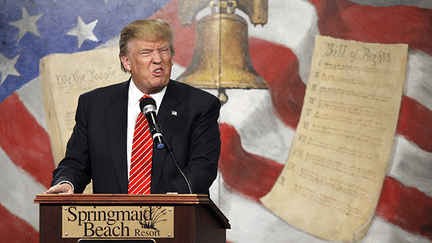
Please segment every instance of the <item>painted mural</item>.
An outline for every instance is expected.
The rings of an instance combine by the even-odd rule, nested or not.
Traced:
[[[240,0],[235,7],[232,0],[225,10],[241,23],[231,31],[246,28],[236,35],[236,40],[220,40],[230,48],[240,48],[223,53],[236,61],[229,66],[244,62],[241,66],[254,76],[243,82],[236,79],[232,82],[217,73],[215,84],[209,85],[202,81],[193,84],[217,95],[224,101],[221,111],[220,123],[222,147],[218,178],[211,189],[211,197],[229,219],[232,229],[227,231],[227,242],[234,243],[267,242],[328,242],[293,227],[274,215],[261,204],[259,199],[269,192],[285,164],[301,112],[312,56],[315,36],[320,35],[372,43],[405,43],[409,45],[407,72],[396,136],[386,178],[371,229],[361,242],[432,242],[432,14],[432,4],[428,1],[350,0]],[[0,238],[2,242],[38,242],[39,232],[38,205],[33,204],[34,195],[44,192],[49,186],[55,164],[47,131],[39,73],[39,59],[52,53],[72,53],[117,46],[120,29],[133,20],[145,18],[162,18],[174,26],[176,55],[172,78],[190,82],[184,77],[199,65],[194,60],[198,43],[204,38],[199,29],[214,30],[212,26],[200,25],[217,10],[215,1],[154,0],[0,0]],[[241,55],[230,56],[241,50]]]

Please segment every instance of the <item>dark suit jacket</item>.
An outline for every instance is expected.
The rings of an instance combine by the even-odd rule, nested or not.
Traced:
[[[67,149],[65,157],[54,171],[52,186],[64,180],[72,182],[76,193],[81,193],[93,178],[93,193],[127,193],[128,187],[127,156],[126,152],[127,110],[129,81],[97,89],[81,95],[79,99],[76,114],[76,124],[67,145]],[[208,190],[216,176],[221,143],[218,122],[219,112],[221,105],[219,99],[206,92],[182,83],[170,80],[165,94],[158,112],[157,119],[162,128],[164,136],[171,145],[177,162],[191,182],[193,193],[202,194],[209,194]],[[187,186],[165,149],[158,150],[154,145],[152,172],[151,193],[165,193],[169,192],[188,193]]]

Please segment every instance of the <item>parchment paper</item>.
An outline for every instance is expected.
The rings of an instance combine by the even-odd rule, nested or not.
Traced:
[[[402,44],[373,44],[348,41],[321,36],[316,36],[314,54],[301,116],[287,162],[283,170],[272,189],[261,201],[269,209],[286,222],[322,239],[349,242],[358,241],[366,235],[373,217],[382,187],[393,143],[399,112],[405,74],[408,45]]]

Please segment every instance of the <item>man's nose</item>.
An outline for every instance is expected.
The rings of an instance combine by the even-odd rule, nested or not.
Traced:
[[[154,51],[153,56],[153,60],[152,58],[153,63],[161,63],[162,61],[162,57],[160,51]]]

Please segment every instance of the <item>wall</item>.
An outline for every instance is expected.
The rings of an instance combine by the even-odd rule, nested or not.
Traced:
[[[219,178],[212,187],[212,198],[231,221],[232,229],[227,233],[228,242],[324,242],[283,222],[259,203],[258,199],[269,191],[285,163],[300,114],[311,60],[315,35],[319,34],[345,39],[376,43],[406,43],[410,46],[405,87],[393,153],[371,230],[363,242],[432,242],[432,134],[432,81],[432,4],[427,1],[404,1],[290,0],[269,0],[269,20],[265,26],[253,26],[245,15],[238,11],[249,23],[249,52],[255,69],[267,82],[270,88],[263,90],[228,89],[227,93],[229,100],[222,108],[220,120],[222,147]],[[174,26],[176,37],[176,52],[173,78],[178,77],[189,65],[192,59],[196,26],[184,27],[178,23],[178,1],[119,1],[115,0],[73,1],[24,1],[6,0],[0,2],[1,47],[0,52],[0,167],[0,238],[12,242],[38,242],[38,207],[32,203],[35,194],[43,193],[49,186],[54,166],[42,102],[38,66],[39,58],[52,53],[67,53],[116,46],[120,29],[132,20],[151,17],[165,19]],[[198,19],[208,14],[207,10],[198,14]]]

